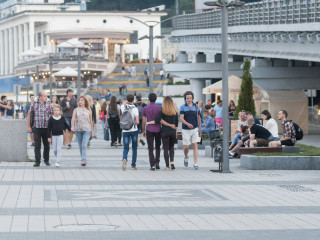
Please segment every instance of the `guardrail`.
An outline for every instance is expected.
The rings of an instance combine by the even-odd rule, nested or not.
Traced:
[[[229,26],[260,25],[285,24],[307,23],[314,22],[320,22],[320,0],[275,0],[271,1],[264,1],[249,3],[239,8],[231,7],[228,10],[228,21]],[[173,30],[191,30],[213,28],[221,28],[221,12],[219,8],[216,9],[209,11],[198,13],[182,15],[178,16],[173,19]]]

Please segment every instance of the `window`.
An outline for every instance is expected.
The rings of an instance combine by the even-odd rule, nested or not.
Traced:
[[[42,35],[44,36],[43,41],[43,45],[46,46],[48,41],[48,35],[44,35],[46,34]]]
[[[41,46],[42,40],[42,36],[41,32],[39,33],[37,33],[37,46]]]
[[[138,31],[134,31],[131,35],[130,33],[130,44],[138,44]]]

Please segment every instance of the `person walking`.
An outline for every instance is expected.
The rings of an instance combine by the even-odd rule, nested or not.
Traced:
[[[78,108],[77,107],[77,101],[73,96],[73,90],[69,89],[66,91],[67,95],[61,102],[61,104],[63,115],[68,125],[71,127],[71,122],[73,114],[74,109]],[[71,149],[72,134],[68,133],[70,134],[66,134],[66,136],[70,136],[65,139],[65,140],[68,149]]]
[[[130,141],[132,141],[132,158],[131,169],[133,170],[137,170],[136,166],[137,154],[138,129],[137,125],[139,124],[139,113],[137,108],[135,107],[134,102],[134,95],[132,94],[128,94],[127,97],[127,104],[122,105],[121,108],[122,116],[120,122],[122,122],[129,117],[132,117],[132,122],[133,124],[131,128],[127,130],[126,129],[122,129],[123,135],[123,146],[124,144],[122,163],[122,170],[124,171],[126,170],[129,147]]]
[[[92,134],[93,136],[90,136],[87,146],[87,148],[90,148],[91,146],[91,142],[92,138],[94,138],[94,130],[96,127],[97,122],[96,115],[96,109],[93,103],[93,100],[91,96],[89,95],[87,95],[85,96],[89,103],[89,106],[92,113],[93,130],[93,134]]]
[[[189,149],[189,145],[192,144],[193,149],[194,163],[193,165],[194,169],[199,169],[197,161],[198,159],[198,148],[197,144],[199,140],[199,132],[202,136],[201,119],[199,110],[197,106],[193,101],[194,99],[194,95],[192,91],[188,91],[184,94],[184,98],[186,103],[180,107],[180,119],[182,123],[182,133],[184,149],[184,163],[185,167],[189,167],[188,166],[189,155],[188,157]]]
[[[102,126],[102,127],[103,132],[106,126],[106,119],[107,107],[107,103],[108,102],[104,101],[101,106],[101,110],[99,119],[101,120]]]
[[[178,111],[171,97],[167,96],[163,99],[162,108],[155,121],[147,122],[147,124],[157,124],[161,123],[161,137],[163,146],[164,156],[166,166],[165,170],[170,170],[171,165],[171,170],[175,170],[174,159],[174,145],[177,140],[177,132],[179,120]],[[170,159],[170,165],[168,164]]]
[[[95,108],[96,118],[96,124],[94,126],[94,138],[97,138],[97,129],[98,117],[100,116],[101,106],[99,102],[98,103],[98,98],[94,98],[93,100],[93,104]]]
[[[91,136],[93,136],[93,129],[92,112],[90,108],[89,102],[85,96],[81,96],[78,101],[78,106],[73,112],[72,120],[71,125],[71,132],[75,132],[79,147],[81,158],[81,166],[86,166],[87,164],[87,145]]]
[[[117,146],[117,137],[119,136],[120,132],[120,124],[119,126],[120,120],[120,108],[117,104],[117,100],[115,96],[112,96],[109,104],[107,110],[107,119],[110,130],[111,138],[111,147],[113,146]]]
[[[61,117],[62,110],[60,105],[54,105],[53,108],[53,116],[50,117],[48,125],[48,134],[47,132],[48,138],[48,142],[53,145],[52,146],[56,158],[56,162],[55,167],[60,167],[61,155],[61,150],[63,143],[63,131],[67,129],[71,134],[71,129],[70,127],[65,120],[65,119],[62,115]]]
[[[28,116],[28,113],[30,110],[31,105],[33,105],[35,101],[35,98],[33,94],[30,94],[30,101],[27,105],[26,103],[25,116],[26,120]],[[34,137],[32,132],[30,133],[31,143],[32,141],[31,146],[33,147],[35,146]],[[31,124],[31,128],[33,128],[33,118],[30,120],[32,120]]]
[[[51,104],[54,105],[59,105],[60,103],[58,98],[55,94],[53,97],[52,95]]]
[[[53,113],[53,109],[51,103],[47,99],[47,94],[42,90],[39,94],[39,101],[34,103],[30,107],[27,120],[28,130],[29,133],[33,132],[34,136],[35,144],[35,148],[34,150],[36,163],[32,166],[39,167],[41,162],[41,138],[44,146],[43,155],[44,161],[47,166],[50,166],[49,157],[50,149],[50,145],[49,145],[47,132],[49,119]],[[33,117],[33,128],[31,128],[31,114]]]
[[[146,137],[148,146],[149,156],[150,166],[150,170],[153,171],[156,169],[160,169],[160,155],[161,137],[161,133],[160,135],[161,128],[160,123],[149,125],[146,126],[146,122],[154,121],[157,117],[159,113],[160,111],[161,113],[161,107],[155,103],[158,96],[154,93],[150,93],[148,97],[150,102],[148,106],[144,107],[142,110],[143,123],[142,124],[142,137]],[[155,144],[155,149],[156,153],[154,156],[154,142]]]

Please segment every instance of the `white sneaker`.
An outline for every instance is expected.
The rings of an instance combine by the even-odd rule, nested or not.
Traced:
[[[199,168],[198,164],[193,164],[194,169],[196,170],[200,169]]]
[[[60,165],[58,161],[55,165],[56,167],[60,167]]]

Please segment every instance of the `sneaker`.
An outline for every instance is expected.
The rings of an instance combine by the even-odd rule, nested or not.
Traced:
[[[234,155],[234,153],[233,155],[230,151],[229,154],[229,158],[233,159]]]
[[[198,164],[193,164],[194,169],[197,170],[198,170],[199,166],[198,168]]]
[[[174,170],[175,168],[174,164],[172,162],[171,166],[171,170]]]
[[[169,167],[165,167],[164,171],[170,171],[170,168]]]
[[[184,160],[184,166],[187,167],[188,167],[188,159],[186,157]]]
[[[47,166],[48,166],[52,165],[48,162],[45,162],[46,167]]]
[[[135,167],[131,167],[131,170],[137,170],[137,168]]]
[[[140,139],[140,142],[144,147],[145,143],[143,139]]]
[[[155,167],[154,166],[150,168],[150,171],[155,171]]]
[[[58,161],[55,165],[56,167],[60,167],[60,165]]]
[[[32,143],[31,146],[34,147],[35,145],[35,143]]]
[[[86,166],[87,164],[87,162],[83,162],[82,161],[81,166]]]
[[[156,169],[159,170],[160,170],[160,168],[159,164],[156,164]]]
[[[68,144],[67,147],[67,149],[71,149],[71,144]]]
[[[36,163],[32,166],[35,167],[39,167],[41,165],[38,163]]]
[[[123,144],[119,143],[117,143],[117,146],[123,146]]]
[[[126,170],[127,160],[125,159],[123,159],[122,164],[122,170],[125,171]]]

